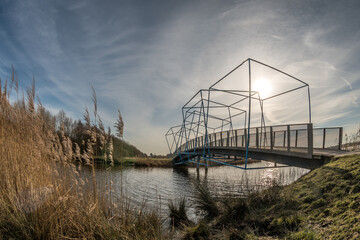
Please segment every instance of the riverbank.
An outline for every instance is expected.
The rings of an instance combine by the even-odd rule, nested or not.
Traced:
[[[122,164],[126,166],[145,167],[160,167],[169,168],[173,167],[173,164],[172,159],[166,158],[148,158],[135,157],[131,158],[124,158],[123,162],[122,163],[118,162],[115,162],[117,166]],[[232,165],[238,165],[245,164],[245,159],[240,158],[242,159],[233,160],[235,159],[228,159],[230,160]],[[248,159],[248,163],[254,163],[262,161],[260,160],[252,159]],[[221,166],[223,165],[213,162],[209,161],[208,164],[213,167],[212,165]],[[195,167],[198,165],[194,164],[188,164],[190,165],[186,165],[186,167]],[[202,165],[200,165],[200,167],[205,167]]]
[[[173,167],[172,160],[173,159],[163,158],[156,158],[136,157],[132,157],[134,158],[129,157],[128,158],[124,158],[122,163],[118,162],[116,162],[116,165],[120,165],[122,164],[126,166],[145,167],[163,167],[168,168]]]
[[[251,194],[248,199],[215,199],[200,193],[200,207],[205,212],[205,217],[195,226],[186,226],[184,232],[184,238],[205,239],[301,239],[358,239],[360,231],[360,155],[353,155],[338,158],[302,177],[291,185],[283,186],[275,185],[269,189],[261,192]]]

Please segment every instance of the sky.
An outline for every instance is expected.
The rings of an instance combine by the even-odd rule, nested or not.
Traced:
[[[148,154],[167,154],[168,150],[164,135],[170,127],[181,123],[181,108],[200,88],[207,88],[221,77],[247,58],[252,58],[278,68],[308,83],[311,91],[312,121],[317,126],[348,126],[360,123],[360,16],[360,1],[306,1],[273,0],[255,1],[217,0],[139,0],[127,1],[119,0],[33,1],[0,0],[0,79],[9,78],[13,65],[18,74],[20,85],[23,89],[31,85],[32,78],[36,78],[36,91],[43,105],[54,114],[63,109],[72,119],[82,119],[85,107],[91,108],[91,85],[97,90],[98,110],[105,124],[112,127],[117,119],[117,108],[121,111],[124,121],[124,139]]]

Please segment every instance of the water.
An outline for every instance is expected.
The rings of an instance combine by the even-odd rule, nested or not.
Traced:
[[[232,167],[226,166],[210,167],[208,170],[201,168],[197,172],[196,168],[143,168],[127,167],[122,169],[119,167],[114,167],[111,172],[111,178],[115,187],[115,191],[114,195],[120,197],[121,193],[133,203],[138,206],[143,206],[147,209],[156,210],[165,218],[168,213],[168,202],[185,198],[189,209],[188,211],[191,218],[195,219],[197,214],[194,201],[195,193],[195,184],[200,182],[207,185],[214,196],[232,196],[245,197],[250,191],[264,189],[272,185],[275,180],[278,184],[285,185],[290,184],[309,171],[308,169],[293,167],[287,167],[260,169],[247,171]],[[97,177],[99,181],[105,181],[104,179],[108,177],[108,172],[103,168],[97,168]],[[275,164],[261,161],[263,162],[253,163],[248,167],[254,167],[272,166]]]

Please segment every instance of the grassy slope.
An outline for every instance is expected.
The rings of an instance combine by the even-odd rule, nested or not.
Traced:
[[[134,161],[134,166],[137,167],[165,167],[170,168],[168,167],[173,167],[172,159],[168,159],[164,158],[165,159],[153,158],[135,158]]]
[[[120,161],[121,158],[126,157],[132,157],[146,155],[134,146],[130,144],[115,137],[113,137],[113,142],[114,150],[113,155],[114,153],[114,160],[116,161]]]
[[[289,186],[275,186],[265,191],[251,195],[248,199],[233,199],[229,200],[223,199],[217,203],[222,213],[211,219],[205,219],[197,226],[193,228],[187,228],[187,237],[196,239],[207,238],[210,233],[212,239],[256,239],[260,238],[269,239],[285,238],[290,239],[359,239],[360,227],[360,155],[354,155],[335,159],[322,167],[314,170]]]
[[[164,158],[159,158],[141,157],[127,157],[123,158],[123,164],[128,166],[143,167],[162,167],[169,168],[173,167],[172,159]],[[120,162],[116,163],[119,164],[119,163]]]
[[[293,184],[295,196],[298,200],[300,204],[299,208],[303,214],[309,225],[316,232],[319,237],[337,239],[359,239],[360,229],[360,155],[337,158],[320,168],[313,171]]]

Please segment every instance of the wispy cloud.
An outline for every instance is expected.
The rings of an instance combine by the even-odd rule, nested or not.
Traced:
[[[20,79],[25,78],[25,84],[30,82],[33,74],[37,80],[38,94],[44,104],[54,112],[62,108],[74,118],[81,118],[83,107],[90,104],[90,84],[94,85],[97,91],[101,113],[106,124],[112,126],[116,118],[117,107],[122,111],[125,122],[125,138],[147,153],[167,153],[167,147],[163,136],[169,127],[181,122],[181,107],[199,88],[206,88],[246,58],[251,57],[284,70],[310,84],[314,121],[318,124],[343,124],[356,121],[360,116],[358,95],[360,87],[359,73],[360,50],[358,22],[353,19],[358,19],[359,1],[344,2],[330,1],[325,4],[320,2],[256,1],[158,1],[108,1],[100,3],[96,1],[33,1],[29,3],[22,1],[5,1],[1,4],[0,25],[1,56],[0,63],[0,72],[2,79],[12,64],[17,68]],[[298,117],[274,112],[267,116],[274,121],[283,121]]]

